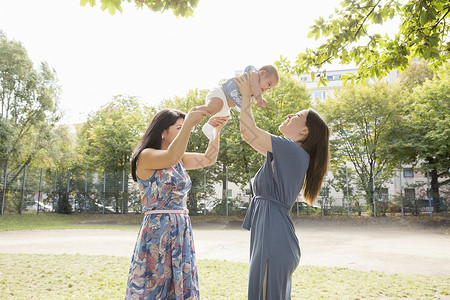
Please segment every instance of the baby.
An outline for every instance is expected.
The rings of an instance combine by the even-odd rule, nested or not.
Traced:
[[[236,110],[240,111],[240,109],[242,98],[238,88],[234,80],[235,77],[227,80],[219,87],[214,88],[206,95],[206,105],[197,107],[198,109],[207,111],[212,116],[224,117],[230,115],[230,108],[234,106]],[[261,107],[267,107],[267,101],[262,97],[262,93],[272,88],[277,85],[279,78],[277,69],[271,65],[262,66],[258,71],[254,66],[249,65],[244,69],[244,73],[254,72],[256,76],[250,76],[250,85],[252,93],[252,99],[256,100],[256,106]],[[207,123],[201,128],[204,133],[210,140],[214,140],[214,134],[213,127]]]

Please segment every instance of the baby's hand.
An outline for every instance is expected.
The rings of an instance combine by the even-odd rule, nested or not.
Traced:
[[[262,97],[258,99],[256,99],[256,106],[259,107],[267,107],[267,101]]]

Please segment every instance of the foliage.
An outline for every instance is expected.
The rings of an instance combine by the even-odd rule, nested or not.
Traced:
[[[322,213],[323,215],[331,213],[328,211],[332,208],[334,200],[333,196],[331,196],[331,188],[333,185],[334,180],[326,178],[323,183],[321,190],[320,195],[317,200],[321,207]]]
[[[85,168],[95,169],[101,166],[104,170],[111,171],[120,171],[129,169],[129,162],[134,148],[137,144],[140,137],[146,129],[154,110],[141,104],[135,97],[118,95],[99,110],[90,114],[86,123],[80,128],[79,137],[79,146],[82,153],[85,164]]]
[[[427,79],[431,80],[434,77],[435,73],[432,69],[430,69],[425,61],[411,61],[406,71],[402,73],[398,79],[398,84],[403,88],[410,92],[412,92],[415,87],[420,85],[424,83]]]
[[[405,70],[411,58],[425,59],[435,70],[450,58],[450,41],[449,37],[450,11],[450,3],[446,0],[409,0],[405,1],[393,0],[343,0],[340,9],[335,9],[335,13],[329,16],[328,20],[322,17],[315,21],[308,36],[317,39],[324,37],[325,41],[315,49],[307,48],[304,53],[298,54],[296,63],[292,67],[289,61],[282,57],[278,63],[280,67],[298,75],[311,72],[314,81],[316,71],[324,70],[324,66],[335,59],[339,60],[341,64],[355,63],[358,68],[358,74],[343,77],[344,80],[359,80],[367,78],[381,78],[391,70]],[[387,21],[399,18],[399,25],[397,33],[392,37],[387,35],[383,36],[375,30],[378,25],[393,26]],[[326,74],[320,74],[320,84],[326,84]]]
[[[110,14],[114,15],[116,11],[123,12],[122,3],[126,1],[129,3],[134,2],[137,9],[143,9],[144,6],[154,12],[163,12],[166,10],[171,10],[175,16],[180,17],[188,17],[193,15],[193,11],[196,7],[199,0],[164,0],[166,1],[158,0],[100,0],[102,12],[107,9]],[[95,0],[80,0],[80,4],[84,7],[87,3],[92,7],[94,7],[97,1]]]
[[[8,185],[15,181],[26,165],[42,158],[51,136],[52,129],[59,118],[57,106],[60,90],[55,71],[44,61],[36,71],[33,67],[33,63],[29,58],[25,49],[20,43],[9,39],[1,32],[0,37],[0,99],[1,103],[0,124],[0,161],[4,167],[8,166]]]
[[[108,195],[114,198],[115,210],[117,213],[122,206],[122,201],[128,203],[128,176],[124,176],[126,182],[122,183],[124,171],[128,175],[129,165],[132,153],[140,138],[154,113],[154,109],[141,104],[136,97],[118,95],[99,110],[90,114],[87,121],[80,129],[78,143],[78,151],[83,154],[83,158],[82,162],[79,166],[80,169],[87,170],[106,171],[110,175],[97,184],[96,190],[103,190],[103,180],[107,180],[108,190]],[[124,187],[125,191],[122,195],[123,199],[120,198],[121,189],[119,185]],[[127,206],[124,207],[126,211]]]
[[[431,195],[433,199],[439,199],[439,188],[450,183],[450,179],[444,180],[450,177],[450,102],[450,84],[449,65],[447,65],[431,80],[427,80],[421,85],[415,87],[412,94],[408,98],[408,105],[405,111],[405,118],[404,126],[399,126],[392,129],[394,138],[390,141],[391,150],[397,157],[402,157],[405,162],[417,165],[419,170],[423,173],[429,173],[431,180]],[[439,210],[439,201],[434,201],[435,210]]]
[[[378,82],[372,85],[362,85],[346,86],[336,92],[336,98],[328,98],[318,106],[329,126],[332,134],[330,145],[333,166],[343,165],[348,160],[353,166],[358,178],[358,187],[365,191],[367,203],[373,203],[373,181],[375,177],[375,190],[379,190],[386,181],[390,178],[397,163],[391,155],[387,146],[391,128],[400,125],[403,117],[397,113],[402,109],[402,98],[398,87],[382,82]]]

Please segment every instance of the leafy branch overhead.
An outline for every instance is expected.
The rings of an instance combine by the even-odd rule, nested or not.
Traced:
[[[343,78],[345,80],[359,80],[369,78],[381,78],[393,69],[406,70],[411,59],[424,59],[435,70],[450,58],[450,38],[449,34],[450,12],[450,2],[446,0],[410,0],[406,1],[392,0],[343,0],[340,9],[335,9],[335,13],[329,16],[328,20],[320,17],[311,28],[308,38],[316,38],[325,37],[326,41],[314,49],[307,48],[303,53],[298,54],[295,64],[291,65],[287,59],[282,56],[277,63],[280,68],[292,74],[301,74],[310,73],[314,80],[315,75],[318,71],[320,84],[327,84],[326,76],[321,76],[325,71],[325,65],[337,59],[342,64],[356,63],[358,70],[358,75],[350,75]],[[386,22],[390,20],[399,20],[399,28],[393,37],[375,32],[376,25],[392,26]]]
[[[141,9],[147,6],[151,11],[158,12],[163,12],[167,10],[171,10],[176,17],[188,17],[193,15],[193,11],[196,7],[199,0],[99,0],[98,2],[100,2],[102,11],[107,10],[112,15],[114,15],[116,11],[123,12],[122,3],[126,1],[130,3],[134,1],[136,8]],[[98,0],[80,0],[80,4],[84,7],[87,3],[93,8]]]

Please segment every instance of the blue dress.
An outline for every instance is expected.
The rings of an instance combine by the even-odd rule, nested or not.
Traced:
[[[300,249],[298,240],[295,233],[295,228],[289,214],[290,210],[302,188],[305,176],[309,163],[309,155],[298,143],[287,138],[271,135],[272,147],[272,153],[267,151],[267,159],[255,176],[253,186],[255,195],[250,204],[242,227],[251,231],[250,250],[250,260],[248,292],[248,300],[255,300],[263,299],[263,283],[265,274],[267,269],[266,300],[272,300],[291,299],[291,287],[292,275],[299,263],[300,257]]]
[[[192,300],[199,299],[198,277],[195,256],[195,250],[190,219],[187,214],[160,213],[145,215],[139,231],[132,259],[128,278],[125,299],[144,299],[149,300],[158,299],[181,300]],[[153,176],[147,180],[138,180],[139,187],[142,193],[142,203],[144,212],[152,210],[181,210],[185,208],[184,200],[191,186],[191,180],[181,162],[176,165],[163,169],[156,170]]]

